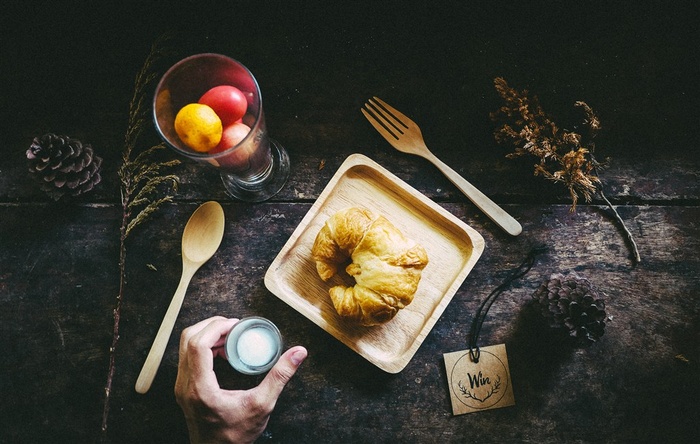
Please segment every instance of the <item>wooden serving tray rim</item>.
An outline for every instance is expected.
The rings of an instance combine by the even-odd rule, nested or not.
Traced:
[[[269,291],[350,348],[386,372],[397,373],[405,367],[416,352],[482,254],[485,247],[484,238],[467,224],[366,156],[354,153],[346,159],[304,217],[267,270],[264,281]],[[376,213],[384,215],[407,236],[422,244],[428,252],[430,262],[423,271],[421,282],[412,303],[402,310],[390,321],[380,326],[364,327],[354,325],[338,316],[328,295],[328,289],[336,284],[355,285],[350,277],[340,273],[324,283],[318,276],[310,252],[317,233],[328,218],[337,211],[350,206],[365,207]]]

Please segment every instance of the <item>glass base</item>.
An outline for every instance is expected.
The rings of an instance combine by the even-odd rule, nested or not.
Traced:
[[[239,200],[247,202],[260,202],[268,200],[279,192],[285,184],[290,174],[290,161],[287,152],[279,143],[272,139],[269,139],[272,160],[272,164],[270,170],[266,176],[260,180],[251,183],[243,182],[234,175],[223,172],[220,173],[224,186],[228,194]]]

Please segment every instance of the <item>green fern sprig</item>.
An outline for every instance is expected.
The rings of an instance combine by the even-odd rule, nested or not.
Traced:
[[[163,170],[179,165],[180,160],[156,161],[149,160],[156,152],[166,148],[162,143],[148,149],[137,156],[134,161],[125,165],[122,178],[122,205],[128,217],[128,222],[123,234],[126,239],[134,228],[143,222],[162,205],[172,201],[173,195],[159,197],[163,190],[173,194],[177,193],[179,178],[172,174],[163,175]]]
[[[136,150],[140,137],[150,120],[148,96],[146,92],[151,84],[158,76],[153,68],[156,63],[164,54],[163,48],[167,37],[160,37],[153,45],[141,69],[136,75],[134,93],[130,102],[127,129],[125,136],[122,163],[118,173],[122,185],[121,190],[122,207],[126,218],[126,225],[122,227],[122,234],[125,240],[133,228],[143,222],[162,205],[172,200],[171,194],[163,198],[156,198],[163,188],[167,193],[176,194],[179,180],[175,175],[162,176],[162,170],[178,165],[180,160],[154,161],[156,153],[166,148],[163,143],[152,146],[138,154],[132,160],[132,153]],[[134,215],[140,205],[144,207]]]
[[[142,67],[136,75],[134,86],[134,92],[129,104],[129,112],[122,156],[122,163],[118,171],[120,182],[122,217],[120,232],[119,274],[120,278],[119,291],[113,313],[114,318],[112,344],[109,350],[110,358],[105,393],[101,430],[103,439],[106,439],[110,397],[115,368],[115,354],[119,338],[119,326],[121,309],[126,283],[126,240],[135,228],[143,223],[166,203],[172,202],[178,188],[179,178],[173,174],[165,174],[164,171],[179,164],[179,160],[160,160],[158,155],[167,147],[162,143],[144,149],[134,156],[141,144],[141,137],[152,121],[149,114],[150,108],[148,98],[151,84],[158,76],[154,69],[156,62],[164,55],[165,37],[155,41]]]

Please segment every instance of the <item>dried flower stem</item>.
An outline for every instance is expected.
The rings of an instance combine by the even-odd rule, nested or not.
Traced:
[[[611,210],[614,216],[618,223],[624,231],[625,237],[629,244],[632,251],[634,262],[637,263],[641,262],[641,257],[638,250],[638,247],[634,239],[632,234],[615,208],[605,195],[602,188],[599,190],[599,194],[606,203]]]
[[[178,177],[174,175],[163,175],[162,170],[179,164],[179,160],[159,161],[153,160],[153,156],[166,147],[162,143],[146,149],[132,159],[132,154],[137,148],[140,137],[149,122],[147,96],[148,87],[157,76],[153,69],[156,62],[163,54],[161,46],[165,40],[161,38],[154,43],[142,67],[136,76],[134,93],[130,102],[128,120],[121,166],[118,172],[121,183],[121,196],[122,218],[120,229],[119,268],[119,289],[113,314],[114,318],[112,342],[109,351],[110,355],[103,410],[101,429],[103,439],[105,439],[108,422],[110,398],[115,370],[115,354],[119,339],[119,327],[121,310],[126,284],[126,240],[133,229],[142,223],[160,207],[165,203],[171,201],[179,183]],[[159,197],[162,192],[165,196]]]
[[[583,126],[588,130],[586,135],[560,129],[542,109],[536,96],[530,96],[526,90],[521,92],[509,87],[504,78],[496,78],[494,82],[496,90],[504,101],[504,105],[491,115],[492,120],[502,122],[493,135],[499,143],[508,143],[515,146],[515,151],[505,157],[512,158],[530,154],[540,160],[534,167],[534,174],[565,185],[569,191],[572,202],[570,211],[574,212],[580,195],[587,202],[591,202],[594,195],[599,194],[613,213],[616,221],[622,226],[636,263],[642,261],[631,233],[616,209],[604,194],[603,185],[596,171],[604,166],[594,158],[595,145],[593,141],[600,127],[600,122],[594,112],[585,102],[578,101],[573,104],[584,112]]]

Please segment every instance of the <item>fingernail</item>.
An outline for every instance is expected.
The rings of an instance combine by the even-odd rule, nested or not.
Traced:
[[[304,348],[293,353],[290,358],[292,362],[295,366],[299,366],[305,359],[307,356],[307,352]]]

